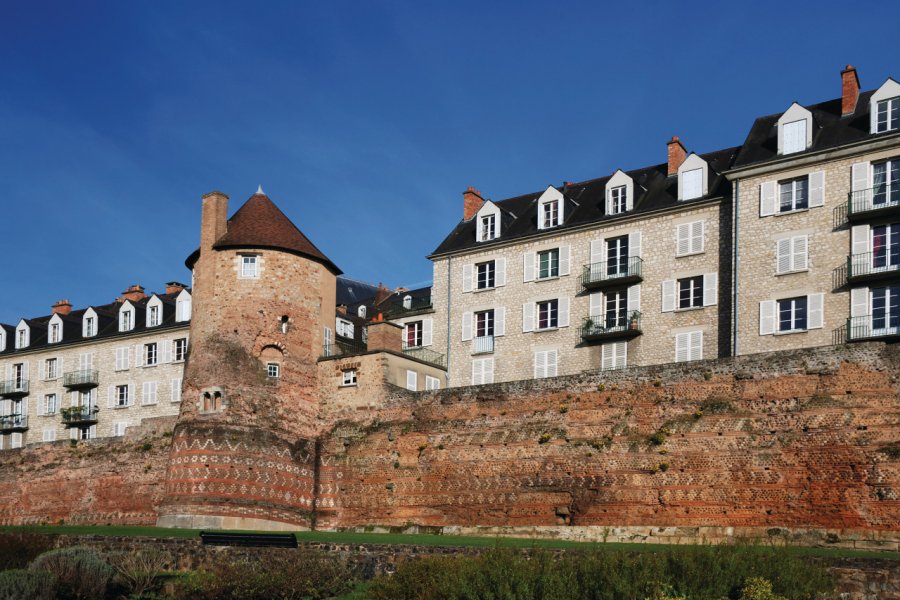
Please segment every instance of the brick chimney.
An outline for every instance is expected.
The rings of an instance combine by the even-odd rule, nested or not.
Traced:
[[[383,316],[380,313],[367,327],[367,344],[369,350],[388,350],[399,352],[402,350],[402,326],[383,320]]]
[[[479,191],[473,187],[469,186],[467,190],[463,193],[464,199],[464,220],[468,221],[475,216],[484,203],[484,199]]]
[[[176,294],[180,292],[188,287],[187,285],[176,281],[166,282],[165,294]]]
[[[68,299],[61,299],[52,305],[51,309],[54,314],[58,314],[64,316],[69,315],[72,309],[72,305]]]
[[[227,229],[228,196],[222,192],[214,191],[206,194],[202,197],[201,232],[201,242],[200,246],[201,254],[204,250],[211,249],[215,242],[225,234]]]
[[[339,314],[346,315],[347,313],[347,306],[343,304],[340,304],[336,306],[336,312]]]
[[[668,154],[668,170],[667,172],[670,176],[677,173],[679,168],[685,160],[687,155],[686,149],[680,141],[679,136],[673,136],[669,142],[667,142]]]
[[[377,306],[381,304],[386,300],[393,296],[393,292],[387,288],[385,288],[381,282],[380,282],[374,298],[374,304]]]
[[[147,297],[144,292],[144,288],[138,284],[134,284],[126,289],[122,294],[122,298],[129,301],[134,302],[141,300]]]
[[[852,65],[847,65],[845,69],[841,71],[842,83],[842,116],[846,116],[855,112],[859,95],[860,86],[857,71]]]

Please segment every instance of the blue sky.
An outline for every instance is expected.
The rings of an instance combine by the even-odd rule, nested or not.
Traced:
[[[201,195],[216,188],[230,194],[232,213],[262,184],[269,197],[349,276],[390,286],[423,284],[431,279],[431,263],[425,258],[462,217],[462,191],[471,184],[495,201],[563,182],[583,180],[665,161],[665,140],[678,134],[690,150],[704,152],[741,143],[756,116],[784,111],[792,101],[814,103],[840,95],[840,69],[849,62],[857,66],[864,90],[900,74],[895,34],[899,3],[828,3],[631,3],[433,2],[6,2],[0,23],[0,220],[6,259],[0,284],[0,322],[47,314],[54,300],[67,297],[78,307],[109,302],[132,282],[158,292],[168,280],[190,281],[182,260],[197,246]]]

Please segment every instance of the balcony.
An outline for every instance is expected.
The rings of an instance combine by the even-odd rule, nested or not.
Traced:
[[[844,341],[849,342],[874,340],[883,341],[895,341],[900,340],[900,322],[896,319],[892,319],[888,317],[877,317],[870,315],[854,317],[847,319]]]
[[[29,394],[29,381],[21,379],[14,379],[12,380],[4,381],[0,382],[0,398],[15,398],[25,396]]]
[[[395,304],[391,305],[385,309],[383,314],[386,319],[395,319],[413,315],[418,313],[425,312],[432,310],[433,306],[431,297],[425,298],[411,298],[409,303],[401,304]]]
[[[28,417],[25,415],[7,415],[5,416],[0,416],[0,433],[22,432],[28,430]]]
[[[335,341],[328,343],[323,346],[323,353],[321,358],[327,358],[341,356],[364,354],[368,351],[367,343],[362,341],[348,338],[342,338],[338,337]]]
[[[625,262],[614,259],[606,261],[584,265],[582,276],[582,285],[584,289],[600,289],[615,286],[632,284],[642,281],[642,258],[635,256],[629,256]]]
[[[98,384],[98,370],[80,370],[64,374],[64,379],[63,386],[72,389],[84,389],[96,387]]]
[[[891,188],[883,185],[849,193],[847,209],[847,218],[851,223],[900,213],[900,185],[895,183]]]
[[[890,253],[868,253],[855,254],[848,256],[847,265],[848,283],[854,283],[869,282],[900,277],[900,262],[896,262],[896,257],[891,257]]]
[[[609,318],[605,315],[587,317],[583,321],[581,332],[582,339],[586,341],[603,341],[619,339],[631,339],[641,334],[641,312],[633,311],[627,318],[623,315],[618,318]]]
[[[77,406],[75,407],[62,408],[60,412],[63,424],[67,427],[81,427],[93,425],[98,422],[98,417],[99,407],[95,406]]]
[[[494,352],[494,335],[487,336],[475,337],[473,340],[471,354],[485,354]]]
[[[428,348],[420,346],[410,346],[404,343],[402,347],[403,354],[415,359],[446,369],[447,365],[445,356]]]

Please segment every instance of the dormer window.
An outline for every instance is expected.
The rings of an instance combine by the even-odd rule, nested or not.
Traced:
[[[876,105],[876,115],[875,119],[876,125],[875,132],[878,133],[900,129],[900,96],[877,102]]]
[[[406,295],[403,299],[403,308],[406,310],[410,310],[412,305],[412,298],[410,295]]]
[[[357,310],[358,317],[362,318],[366,318],[367,310],[366,306],[364,305],[360,305]]]
[[[627,190],[625,186],[618,186],[610,190],[610,214],[618,214],[626,212],[627,200]]]
[[[618,170],[610,179],[606,186],[606,214],[610,215],[621,214],[633,209],[633,200],[634,186],[632,178],[622,171]]]
[[[259,272],[258,255],[240,255],[240,278],[259,278]]]
[[[704,159],[692,152],[678,168],[678,200],[689,200],[704,197],[708,192],[708,165]]]
[[[0,327],[0,351],[4,351],[6,348],[6,333],[5,329],[1,326]]]
[[[93,337],[97,332],[97,316],[91,307],[85,313],[82,324],[82,333],[83,337]]]
[[[495,239],[496,235],[496,230],[495,215],[492,214],[483,216],[480,221],[480,235],[481,241],[487,241]]]
[[[778,137],[777,144],[779,155],[785,155],[805,151],[812,146],[812,113],[795,102],[781,115],[777,122],[777,133]]]
[[[549,185],[545,191],[538,200],[538,206],[537,223],[538,229],[546,229],[558,226],[564,221],[564,199],[560,191]]]
[[[49,331],[48,338],[49,343],[58,343],[61,339],[61,325],[58,323],[51,323]]]
[[[559,223],[559,200],[554,200],[545,203],[542,205],[541,216],[542,228],[549,228],[557,226]]]
[[[21,324],[16,331],[16,342],[15,347],[19,349],[25,348],[29,346],[30,330],[27,325]]]
[[[702,181],[703,169],[693,169],[684,173],[682,181],[683,185],[683,200],[692,199],[702,197],[703,193],[702,186]]]
[[[476,226],[476,242],[483,242],[490,241],[500,237],[501,225],[501,212],[498,206],[490,201],[486,201],[476,214],[475,220]]]
[[[787,154],[796,152],[800,152],[806,149],[806,120],[799,120],[790,123],[786,123],[783,127],[783,154]]]
[[[176,316],[175,318],[176,322],[183,322],[191,320],[192,301],[191,296],[186,290],[182,290],[179,294],[176,300]]]
[[[134,317],[134,309],[127,301],[120,310],[119,315],[119,331],[124,332],[131,331],[134,327],[135,322]]]
[[[159,313],[160,311],[158,306],[149,306],[148,309],[147,323],[148,327],[153,327],[158,326],[160,322],[160,318]]]

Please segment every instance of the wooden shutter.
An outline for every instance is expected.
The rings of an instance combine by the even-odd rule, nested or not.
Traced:
[[[569,297],[563,297],[558,299],[558,321],[557,326],[561,328],[564,327],[568,327],[570,322]]]
[[[695,331],[688,334],[689,348],[689,360],[701,360],[703,355],[703,331]]]
[[[690,345],[689,340],[689,333],[678,333],[675,337],[675,362],[684,362],[689,360],[689,349]]]
[[[641,287],[639,283],[628,287],[627,292],[627,310],[629,313],[629,318],[632,311],[640,311],[641,299]]]
[[[851,298],[850,317],[864,317],[869,315],[869,288],[853,288],[851,291]]]
[[[433,318],[424,318],[422,323],[423,325],[422,346],[431,346],[433,342]]]
[[[871,187],[869,183],[870,166],[870,162],[862,162],[858,163],[854,163],[851,168],[851,191],[854,192],[865,190]]]
[[[593,319],[602,317],[603,313],[603,296],[602,292],[592,292],[589,296],[589,316]]]
[[[542,351],[534,352],[534,378],[542,378],[547,376],[547,357],[546,352]]]
[[[592,240],[590,243],[590,264],[600,263],[604,260],[605,248],[605,242],[602,238],[597,240]]]
[[[161,346],[161,363],[170,363],[172,360],[172,340],[164,340],[160,342]]]
[[[112,408],[116,406],[115,391],[115,386],[108,386],[107,407]],[[74,401],[71,406],[75,406]]]
[[[506,285],[506,258],[498,258],[495,262],[495,287],[502,287]]]
[[[760,335],[767,335],[775,333],[776,317],[776,302],[772,300],[760,302],[760,310],[759,331]]]
[[[698,221],[691,223],[691,232],[690,251],[693,253],[703,253],[705,246],[705,221]]]
[[[471,292],[473,288],[473,264],[464,264],[462,272],[463,291],[464,293]]]
[[[150,386],[150,382],[143,382],[142,387],[142,393],[141,404],[145,405],[150,403],[150,392],[149,394]]]
[[[484,383],[489,384],[494,383],[494,362],[493,358],[487,358],[489,359],[484,359],[483,374]]]
[[[760,185],[760,217],[773,215],[777,210],[777,182],[773,181],[770,181],[764,182]]]
[[[534,329],[534,319],[535,305],[533,302],[523,303],[522,312],[523,310],[522,329],[523,332],[532,332]]]
[[[671,312],[675,310],[676,304],[676,280],[664,280],[662,283],[662,312]]]
[[[807,296],[808,308],[807,329],[814,329],[823,328],[824,324],[824,293],[817,293]]]
[[[464,312],[462,316],[462,341],[468,341],[472,339],[472,330],[473,312]]]
[[[629,249],[628,256],[642,257],[642,235],[640,230],[629,234],[628,239]]]
[[[786,273],[791,271],[792,257],[792,242],[791,238],[784,238],[776,242],[776,273]]]
[[[854,255],[860,255],[870,252],[870,239],[871,239],[869,227],[868,225],[856,225],[851,228],[851,253]]]
[[[569,245],[564,245],[559,248],[559,276],[565,276],[570,274],[570,251],[571,249]]]
[[[479,385],[483,383],[483,372],[484,360],[473,360],[472,365],[472,385]]]
[[[134,345],[134,356],[135,358],[134,363],[135,367],[141,367],[143,364],[143,345]]]
[[[718,281],[717,272],[713,272],[711,273],[707,273],[703,275],[703,305],[706,306],[717,305],[718,285]]]
[[[558,374],[558,354],[557,350],[546,351],[546,377],[556,377]]]
[[[127,405],[131,407],[134,403],[135,392],[134,389],[134,384],[132,383],[127,384],[128,390],[128,400]]]
[[[505,336],[505,307],[497,307],[494,312],[494,336],[496,337]]]
[[[792,238],[792,251],[791,270],[794,271],[807,270],[809,262],[808,257],[808,236],[803,235]]]
[[[629,179],[625,186],[626,196],[626,203],[625,210],[629,211],[633,210],[634,202],[634,187],[633,182]]]
[[[688,223],[683,224],[676,225],[676,255],[680,256],[688,254],[691,252],[691,230],[692,224]]]
[[[824,195],[825,175],[825,171],[817,171],[809,174],[809,199],[808,204],[810,208],[824,206]]]
[[[408,390],[413,391],[417,391],[417,373],[411,370],[407,370],[407,379],[406,386]]]
[[[523,281],[528,282],[533,281],[535,277],[534,271],[535,271],[535,252],[525,252],[523,256],[524,267],[523,272]]]

